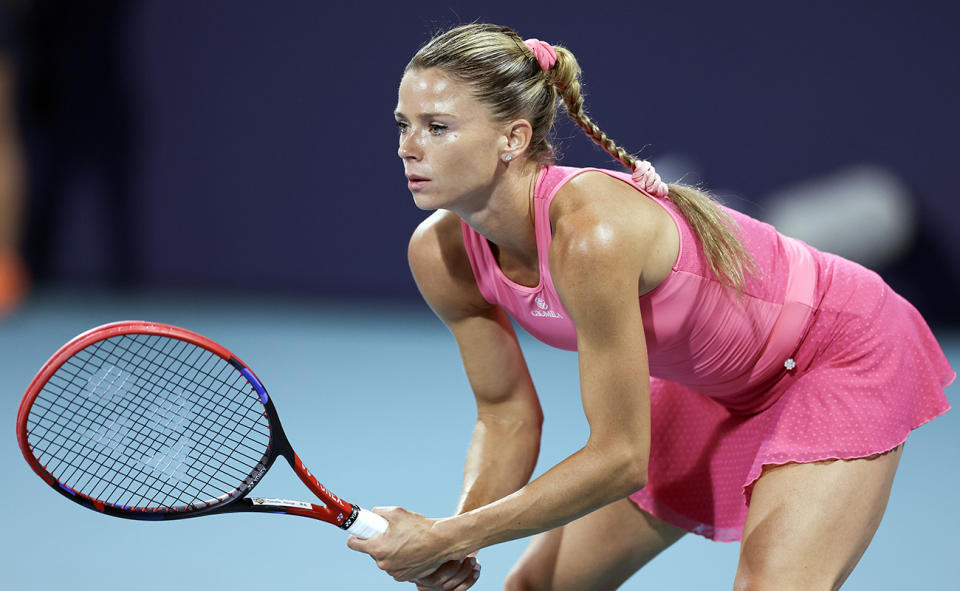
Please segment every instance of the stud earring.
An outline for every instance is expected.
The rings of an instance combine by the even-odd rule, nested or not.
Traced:
[[[504,157],[504,161],[509,162],[512,160],[512,155],[510,154],[506,154]]]

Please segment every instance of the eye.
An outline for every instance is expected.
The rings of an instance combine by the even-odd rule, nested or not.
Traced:
[[[399,120],[397,120],[396,123],[398,130],[401,134],[406,132],[407,131],[409,126],[407,122]]]
[[[429,127],[430,133],[434,135],[440,135],[444,133],[447,129],[446,125],[436,123],[432,123]]]

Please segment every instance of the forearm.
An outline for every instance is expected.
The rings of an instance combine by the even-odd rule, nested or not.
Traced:
[[[450,542],[455,555],[465,555],[487,546],[536,534],[560,526],[634,492],[644,486],[646,473],[646,460],[633,450],[617,450],[589,444],[541,476],[515,492],[501,499],[439,522],[435,525]]]
[[[524,418],[519,416],[502,417],[495,413],[480,411],[465,464],[462,493],[456,511],[458,515],[500,499],[518,490],[528,482],[534,470],[539,453],[541,420],[540,414]]]

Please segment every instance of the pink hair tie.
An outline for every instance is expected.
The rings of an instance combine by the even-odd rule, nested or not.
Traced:
[[[655,196],[665,198],[669,198],[669,188],[661,179],[660,175],[656,171],[652,164],[644,160],[637,160],[635,164],[635,168],[632,174],[632,180],[639,185],[642,189]]]
[[[545,71],[549,70],[557,63],[557,57],[554,49],[550,44],[534,38],[524,40],[524,43],[532,52],[536,58],[541,68]]]

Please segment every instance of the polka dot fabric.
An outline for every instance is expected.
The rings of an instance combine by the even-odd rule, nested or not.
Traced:
[[[650,513],[677,526],[717,541],[740,540],[752,489],[765,467],[795,462],[861,458],[888,451],[905,441],[910,431],[950,409],[943,391],[956,376],[926,323],[914,307],[888,287],[875,273],[837,256],[815,252],[820,267],[818,305],[811,325],[793,358],[797,365],[773,386],[769,395],[777,400],[764,411],[748,416],[736,414],[708,397],[673,382],[652,378],[652,440],[648,485],[630,498]]]

